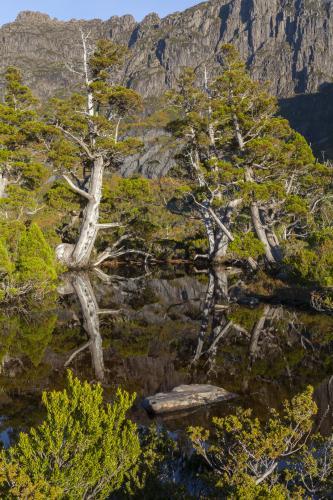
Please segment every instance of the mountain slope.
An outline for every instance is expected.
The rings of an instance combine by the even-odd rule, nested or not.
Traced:
[[[328,91],[318,99],[318,105],[327,109],[327,102],[333,101],[328,84],[333,74],[333,6],[332,0],[212,0],[191,8],[181,13],[176,13],[161,19],[155,14],[148,15],[141,23],[137,23],[132,16],[112,17],[107,21],[98,20],[62,22],[40,13],[22,12],[15,21],[0,28],[0,70],[11,64],[22,68],[28,81],[40,96],[45,97],[63,92],[75,85],[75,76],[64,63],[71,65],[80,55],[80,28],[90,32],[93,39],[108,37],[130,47],[130,60],[122,76],[128,85],[139,91],[144,96],[156,96],[173,86],[183,66],[196,66],[199,75],[204,73],[204,66],[212,76],[219,68],[219,48],[222,43],[234,43],[247,61],[252,74],[257,79],[270,82],[272,92],[280,98],[288,98],[283,101],[283,111],[305,135],[322,149],[327,150],[331,140],[330,132],[333,128],[330,117],[326,128],[318,139],[318,127],[320,128],[320,109],[315,106],[318,117],[310,116],[314,123],[310,125],[306,114],[307,104],[301,103],[304,116],[295,117],[294,101],[293,96],[300,93],[314,94],[323,87]]]
[[[79,27],[92,31],[92,38],[109,37],[131,47],[131,60],[126,72],[127,82],[145,95],[158,94],[165,88],[173,85],[181,67],[186,66],[200,67],[207,64],[214,68],[218,67],[218,50],[221,43],[230,42],[236,45],[248,62],[254,76],[261,80],[270,80],[274,93],[285,98],[299,92],[313,92],[333,75],[333,2],[325,0],[211,0],[180,13],[175,13],[161,20],[156,14],[149,15],[140,23],[136,23],[132,16],[112,17],[107,21],[94,20],[62,22],[39,13],[22,12],[14,22],[0,27],[0,68],[14,63],[25,69],[31,81],[41,94],[48,94],[70,82],[73,77],[63,63],[79,55]]]

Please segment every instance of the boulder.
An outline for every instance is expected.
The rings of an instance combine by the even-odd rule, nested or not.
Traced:
[[[175,388],[170,393],[159,393],[153,396],[147,397],[143,402],[143,406],[149,413],[158,414],[170,412],[174,412],[202,406],[229,400],[237,397],[237,395],[229,392],[222,388],[210,385],[191,384],[193,385],[182,385]]]

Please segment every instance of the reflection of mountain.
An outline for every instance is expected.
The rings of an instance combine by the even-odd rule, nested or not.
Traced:
[[[34,329],[17,328],[23,319],[18,317],[2,318],[2,335],[1,350],[3,358],[0,382],[6,393],[2,403],[13,409],[26,405],[32,394],[38,395],[42,389],[62,386],[66,365],[83,378],[102,381],[109,393],[119,384],[131,391],[136,391],[139,398],[161,391],[167,391],[182,383],[213,383],[238,394],[259,411],[301,390],[308,384],[318,386],[328,376],[333,374],[332,349],[333,321],[331,317],[286,309],[280,306],[260,304],[250,300],[246,307],[236,303],[242,283],[239,275],[215,269],[213,273],[188,276],[177,271],[177,278],[170,272],[157,276],[130,277],[112,276],[98,276],[82,273],[69,275],[66,295],[60,298],[57,314],[47,336],[39,336],[37,325],[51,326],[51,315],[45,316],[43,322],[31,321]]]

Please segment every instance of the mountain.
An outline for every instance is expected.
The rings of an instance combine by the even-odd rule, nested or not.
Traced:
[[[219,48],[222,43],[233,43],[247,62],[253,77],[261,81],[269,81],[272,92],[280,98],[282,113],[290,119],[293,126],[302,132],[313,144],[318,154],[333,155],[333,93],[330,83],[333,70],[333,0],[212,0],[160,19],[155,13],[147,15],[140,24],[130,15],[119,17],[115,16],[106,21],[95,19],[90,21],[74,20],[64,22],[36,12],[21,12],[13,23],[3,25],[0,29],[0,71],[9,65],[16,65],[23,69],[28,81],[40,96],[44,97],[65,92],[75,85],[75,75],[69,68],[80,55],[80,28],[90,32],[92,39],[107,37],[130,47],[130,59],[122,77],[127,85],[137,90],[145,97],[155,97],[174,85],[182,68],[189,65],[197,68],[198,75],[203,74],[206,66],[210,75],[214,75],[219,69]]]

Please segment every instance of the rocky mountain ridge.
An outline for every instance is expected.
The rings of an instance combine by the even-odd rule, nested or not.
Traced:
[[[115,16],[106,21],[96,19],[89,21],[72,20],[60,21],[38,12],[21,12],[14,22],[0,27],[0,69],[14,63],[24,69],[28,78],[40,94],[46,95],[63,88],[73,77],[64,64],[79,55],[79,28],[89,30],[93,39],[107,37],[126,45],[131,49],[131,58],[124,75],[127,84],[141,92],[145,96],[158,95],[166,88],[173,86],[181,68],[185,66],[193,66],[199,69],[205,65],[210,66],[212,73],[218,66],[218,54],[221,43],[234,43],[248,63],[255,78],[270,81],[273,93],[281,97],[289,97],[296,93],[315,93],[319,86],[328,81],[333,73],[333,2],[326,0],[210,0],[179,13],[172,14],[161,20],[157,14],[149,14],[139,23],[130,15],[119,17]]]
[[[76,77],[68,68],[80,55],[80,29],[90,32],[92,40],[107,37],[128,46],[130,50],[130,57],[122,78],[127,85],[137,90],[145,97],[156,97],[175,85],[177,77],[184,66],[194,66],[199,76],[204,74],[204,66],[208,69],[209,75],[214,75],[219,70],[219,49],[222,43],[233,43],[247,62],[253,77],[261,81],[269,81],[273,93],[283,100],[282,109],[291,119],[293,125],[307,135],[308,139],[326,151],[332,138],[330,119],[319,137],[313,137],[313,133],[319,134],[317,123],[309,127],[308,117],[295,115],[293,108],[294,96],[298,94],[316,94],[323,89],[328,97],[324,99],[326,112],[330,107],[327,102],[332,100],[329,83],[333,74],[333,2],[329,0],[210,0],[186,10],[172,14],[162,19],[156,14],[149,14],[139,23],[130,15],[119,17],[115,16],[106,21],[96,19],[89,21],[76,20],[60,21],[44,14],[32,12],[21,12],[15,21],[0,27],[0,71],[9,65],[15,65],[22,68],[28,81],[41,97],[64,93],[74,86]],[[320,112],[314,103],[315,115]],[[317,118],[312,113],[311,119],[314,123]]]

